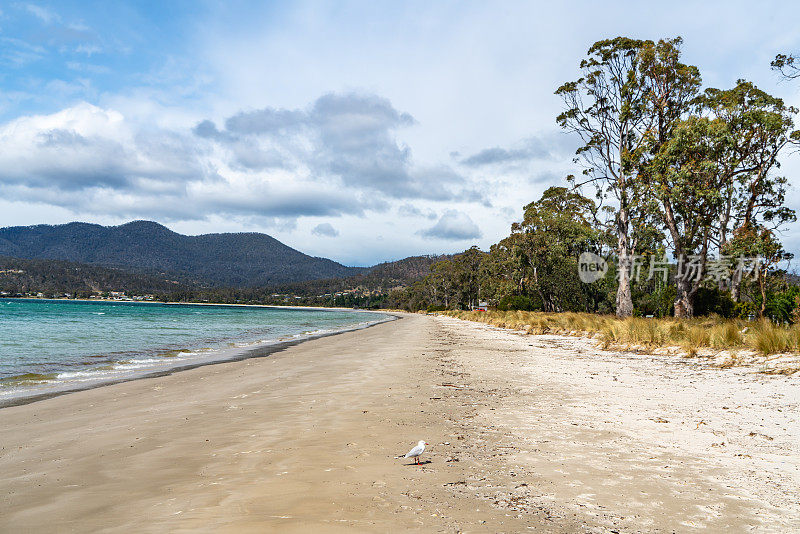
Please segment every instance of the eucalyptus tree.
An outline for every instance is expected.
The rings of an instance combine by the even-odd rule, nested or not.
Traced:
[[[490,246],[489,252],[484,256],[480,266],[480,274],[481,296],[496,304],[504,297],[512,295],[524,295],[525,270],[516,257],[515,252],[517,235],[511,235]]]
[[[641,174],[646,177],[654,201],[658,203],[660,219],[666,230],[673,253],[678,260],[678,267],[675,277],[676,294],[674,304],[675,317],[692,317],[694,308],[694,298],[702,284],[712,243],[712,231],[724,203],[721,192],[723,185],[718,165],[719,153],[725,142],[726,129],[723,122],[705,117],[691,116],[676,122],[670,135],[652,154]]]
[[[640,183],[635,171],[644,146],[644,133],[650,129],[653,118],[644,111],[645,88],[641,82],[639,68],[641,48],[648,42],[622,37],[595,42],[590,48],[586,59],[580,62],[581,77],[558,88],[556,92],[563,100],[565,109],[556,119],[562,128],[579,136],[584,144],[576,151],[577,160],[584,164],[584,183],[594,183],[601,202],[610,197],[616,205],[613,221],[619,276],[616,300],[616,312],[618,316],[630,316],[633,312],[631,289],[631,271],[632,257],[637,248],[636,221],[642,216]]]
[[[747,81],[739,80],[734,88],[727,90],[707,89],[702,100],[703,105],[710,115],[725,122],[728,132],[728,141],[720,159],[719,166],[724,178],[724,206],[718,222],[717,245],[721,253],[731,255],[735,249],[742,249],[731,241],[765,230],[776,230],[796,220],[795,212],[785,205],[787,179],[774,173],[780,166],[779,156],[789,145],[800,137],[800,132],[794,131],[793,116],[797,113],[796,109],[786,105],[781,99],[768,94]],[[733,299],[738,301],[740,278],[733,277],[731,287]]]
[[[485,254],[477,246],[473,246],[462,253],[455,256],[452,260],[452,264],[459,302],[464,308],[471,308],[477,304],[480,294],[480,267]]]
[[[707,89],[701,96],[699,92],[701,81],[698,68],[680,62],[680,38],[644,44],[640,54],[641,82],[646,89],[646,113],[655,117],[652,130],[646,134],[647,146],[639,172],[651,199],[650,211],[667,231],[675,255],[685,268],[687,257],[694,256],[690,270],[676,273],[675,316],[692,316],[693,299],[702,282],[710,253],[714,250],[728,254],[735,248],[729,243],[733,236],[752,236],[757,229],[775,229],[795,218],[794,212],[784,205],[786,179],[773,173],[780,165],[778,155],[798,134],[792,132],[794,109],[742,79],[730,90]],[[732,289],[734,298],[738,297],[738,280],[734,278]],[[765,245],[761,248],[771,251],[774,247]]]
[[[528,287],[538,294],[545,311],[585,310],[586,306],[583,288],[578,275],[578,256],[585,251],[599,252],[602,246],[600,234],[594,224],[595,202],[563,187],[551,187],[545,191],[540,199],[525,206],[523,220],[512,225],[511,241],[516,257],[527,274]]]
[[[641,49],[639,66],[645,95],[645,114],[653,118],[650,129],[644,135],[646,147],[639,161],[639,177],[643,182],[648,204],[648,211],[665,231],[678,264],[675,280],[676,297],[674,303],[674,312],[677,317],[689,317],[693,315],[693,300],[701,284],[712,243],[712,230],[722,207],[720,160],[728,139],[724,121],[695,115],[702,104],[700,98],[701,77],[697,67],[682,63],[680,59],[682,39],[678,38],[644,43]]]
[[[426,286],[429,290],[430,296],[434,302],[438,301],[443,303],[445,308],[450,308],[454,294],[457,289],[454,273],[455,270],[452,259],[444,259],[432,265],[430,274],[425,279]]]

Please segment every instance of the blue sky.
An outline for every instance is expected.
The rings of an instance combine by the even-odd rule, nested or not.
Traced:
[[[15,96],[13,106],[6,104],[3,108],[3,118],[12,118],[19,113],[45,113],[55,111],[70,101],[95,100],[104,93],[123,92],[132,87],[142,85],[169,89],[169,81],[163,82],[153,77],[169,58],[189,57],[192,14],[187,10],[191,3],[165,2],[140,3],[136,6],[105,2],[59,2],[51,4],[18,2],[2,3],[2,79],[4,92]]]
[[[576,142],[557,130],[555,119],[562,105],[552,91],[578,74],[577,65],[593,41],[618,35],[655,39],[682,35],[685,61],[699,66],[706,86],[726,88],[742,77],[800,107],[800,83],[782,82],[768,66],[775,53],[800,51],[800,4],[727,2],[614,3],[454,2],[0,2],[0,226],[87,221],[113,225],[133,219],[153,219],[181,232],[263,231],[302,251],[360,265],[424,253],[455,252],[477,243],[484,248],[504,236],[524,205],[577,169],[570,161]],[[800,155],[786,156],[782,171],[796,184]],[[784,238],[796,253],[800,248],[794,227]],[[792,190],[789,203],[800,211],[800,192]]]

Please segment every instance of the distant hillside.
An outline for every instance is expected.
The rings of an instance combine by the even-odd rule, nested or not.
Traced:
[[[430,255],[428,256],[415,256],[392,262],[381,263],[368,269],[364,272],[350,277],[337,279],[328,279],[281,285],[276,288],[277,292],[307,296],[321,295],[360,288],[369,291],[385,291],[398,287],[405,287],[423,278],[430,273],[431,266],[435,263],[453,257],[448,255]]]
[[[276,286],[242,287],[201,285],[178,281],[169,276],[132,273],[122,269],[50,259],[23,259],[0,256],[0,296],[35,296],[40,293],[49,298],[69,297],[86,298],[122,291],[129,297],[152,295],[153,299],[177,302],[202,302],[370,307],[398,307],[393,289],[410,286],[428,274],[432,264],[450,256],[420,256],[378,265],[361,274],[346,278],[317,280]]]
[[[60,260],[51,260],[23,259],[0,256],[0,291],[11,295],[43,292],[48,296],[69,294],[70,296],[87,297],[94,294],[116,291],[125,291],[133,295],[139,295],[161,293],[169,293],[182,290],[183,286],[174,281],[155,276],[133,274],[118,269],[82,264]]]
[[[190,283],[201,283],[219,286],[245,287],[266,286],[311,280],[346,277],[361,273],[364,269],[344,266],[331,260],[309,256],[287,246],[266,234],[254,233],[233,233],[192,236],[182,235],[154,222],[137,221],[118,226],[106,227],[100,225],[78,222],[55,226],[47,225],[0,228],[0,255],[28,259],[57,259],[123,269],[143,274],[160,274]]]
[[[415,256],[391,262],[387,262],[376,265],[370,268],[368,272],[363,275],[364,279],[374,280],[386,284],[392,284],[388,287],[399,285],[406,285],[425,277],[430,273],[432,265],[440,261],[452,258],[452,255],[424,255],[422,256]]]

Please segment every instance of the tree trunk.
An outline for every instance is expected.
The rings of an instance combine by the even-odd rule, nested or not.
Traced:
[[[684,278],[676,281],[676,298],[674,302],[675,318],[690,318],[693,316],[694,294],[692,291],[692,282]]]
[[[627,208],[621,207],[617,226],[618,242],[617,252],[618,254],[618,279],[619,281],[616,300],[616,315],[619,317],[630,317],[633,313],[633,307],[631,289],[631,265],[632,261],[630,245],[628,238],[629,221]]]
[[[730,283],[731,297],[734,302],[740,302],[741,284],[741,274],[735,273],[731,278]]]
[[[732,207],[731,191],[726,191],[726,202],[725,209],[720,217],[719,226],[719,237],[718,250],[720,255],[722,255],[728,239],[727,236],[728,225],[730,220],[730,215]],[[718,288],[721,292],[730,289],[734,301],[736,301],[738,297],[734,296],[733,279],[726,280],[722,276],[718,283]],[[738,287],[736,292],[738,295]]]
[[[631,279],[631,258],[629,250],[619,251],[619,282],[616,299],[616,315],[619,317],[630,317],[633,313],[633,308],[630,277]]]
[[[759,269],[758,274],[758,282],[762,300],[759,312],[759,318],[763,318],[765,310],[766,304],[766,282],[763,269]]]

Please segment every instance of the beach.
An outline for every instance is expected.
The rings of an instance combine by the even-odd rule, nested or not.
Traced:
[[[800,376],[768,376],[747,368],[717,369],[698,359],[599,350],[589,339],[557,336],[531,336],[445,317],[398,313],[400,320],[301,343],[264,357],[217,364],[72,393],[24,405],[0,409],[0,532],[356,532],[490,532],[787,531],[800,529]],[[421,466],[397,458],[422,439],[430,444]]]

